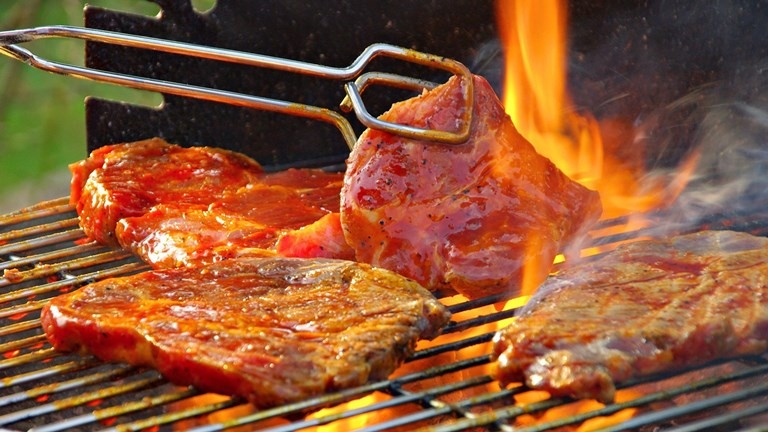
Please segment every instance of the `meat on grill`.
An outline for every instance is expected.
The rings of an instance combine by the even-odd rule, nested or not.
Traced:
[[[524,265],[539,262],[535,272],[525,276],[532,287],[544,280],[557,253],[570,242],[580,237],[600,216],[601,206],[598,194],[572,181],[549,160],[541,156],[516,130],[489,84],[482,78],[474,77],[474,111],[469,141],[459,145],[434,143],[404,138],[376,130],[365,130],[350,155],[342,194],[341,221],[347,243],[354,249],[357,260],[392,270],[414,279],[429,288],[449,287],[471,297],[520,290]],[[386,121],[418,127],[455,132],[459,130],[461,115],[466,108],[461,89],[466,83],[454,76],[445,84],[418,97],[394,104],[381,118]]]
[[[327,238],[317,237],[318,230],[295,231],[339,210],[339,195],[344,174],[326,172],[316,169],[291,169],[276,173],[264,173],[258,163],[240,154],[219,149],[202,147],[183,148],[158,139],[108,146],[94,151],[87,159],[71,166],[72,176],[71,202],[76,205],[82,227],[88,236],[104,244],[121,246],[133,252],[156,268],[202,265],[237,256],[275,256],[277,241],[285,234],[294,242],[300,241],[304,247],[280,247],[282,256],[313,253],[312,257],[349,258],[353,252],[347,247],[340,229],[326,229]]]
[[[193,205],[208,204],[214,199],[235,191],[263,175],[263,170],[258,163],[243,155],[221,149],[205,147],[185,148],[167,143],[158,138],[132,143],[106,146],[93,151],[87,159],[70,165],[72,175],[70,201],[76,208],[80,218],[80,225],[89,237],[101,243],[116,246],[118,241],[114,238],[115,225],[121,218],[142,215],[156,204],[173,203],[180,205]]]
[[[201,390],[244,397],[260,408],[279,405],[385,378],[412,352],[418,338],[434,338],[449,319],[449,312],[425,288],[392,272],[344,260],[280,258],[229,259],[203,268],[157,270],[93,283],[73,292],[55,298],[43,308],[41,318],[46,335],[57,350],[88,352],[104,360],[154,367],[174,383],[197,386]]]
[[[512,382],[525,382],[530,388],[545,390],[553,394],[611,402],[614,398],[615,384],[633,377],[700,364],[716,359],[764,352],[768,347],[768,239],[743,233],[726,231],[704,231],[663,240],[650,240],[623,246],[593,262],[567,269],[549,279],[508,327],[496,333],[494,340],[494,354],[497,358],[498,379],[505,385]]]
[[[265,175],[258,180],[205,206],[166,204],[157,205],[143,215],[121,219],[116,226],[116,237],[122,247],[133,252],[155,268],[194,267],[235,257],[265,256],[323,257],[340,259],[352,257],[352,250],[346,245],[339,225],[333,226],[333,218],[338,219],[339,197],[343,174],[311,169],[291,170]]]

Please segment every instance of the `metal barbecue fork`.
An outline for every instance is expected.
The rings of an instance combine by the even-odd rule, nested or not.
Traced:
[[[108,31],[70,26],[46,26],[0,32],[0,53],[46,71],[78,78],[99,81],[132,88],[176,95],[304,117],[331,123],[340,131],[349,148],[353,148],[357,138],[351,125],[340,113],[327,108],[216,89],[105,71],[46,60],[17,45],[44,38],[70,38],[119,45],[234,63],[336,80],[355,80],[345,82],[344,88],[347,95],[340,104],[341,111],[348,113],[352,110],[363,125],[369,128],[388,132],[403,137],[449,144],[460,144],[468,139],[473,109],[473,81],[469,69],[460,62],[447,58],[387,44],[373,44],[368,47],[348,67],[333,67],[238,51]],[[390,57],[453,73],[464,79],[463,94],[465,108],[462,113],[460,131],[454,132],[419,128],[380,120],[369,113],[364,104],[361,95],[368,86],[374,84],[409,90],[433,89],[437,83],[383,72],[362,72],[372,59],[378,56]]]

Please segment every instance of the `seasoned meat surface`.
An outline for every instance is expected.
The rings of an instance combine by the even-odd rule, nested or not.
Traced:
[[[412,352],[417,339],[435,337],[449,320],[449,313],[429,292],[414,282],[388,271],[348,261],[320,259],[255,258],[229,260],[199,269],[174,269],[153,271],[97,282],[56,298],[43,308],[41,319],[47,337],[57,350],[88,352],[104,360],[154,367],[171,381],[183,385],[193,385],[205,391],[242,396],[260,408],[279,405],[385,378]]]
[[[520,290],[525,264],[538,263],[537,271],[526,275],[527,286],[534,287],[544,280],[556,255],[566,244],[582,235],[600,216],[601,206],[598,194],[570,180],[518,133],[494,92],[483,78],[474,77],[474,111],[469,141],[459,145],[433,143],[404,138],[380,131],[368,130],[362,134],[349,158],[342,195],[341,221],[347,243],[354,249],[357,260],[392,270],[414,279],[429,289],[449,287],[471,298],[502,292],[514,293]],[[445,84],[418,97],[394,104],[381,118],[394,123],[457,132],[464,107],[462,88],[466,83],[454,76]]]
[[[339,212],[334,212],[323,216],[315,222],[297,229],[281,233],[274,247],[277,255],[289,257],[319,257],[354,260],[354,252],[346,242],[341,226]]]
[[[196,267],[235,257],[275,256],[351,258],[353,253],[344,240],[338,220],[339,198],[343,174],[311,169],[292,170],[264,175],[259,180],[204,206],[169,204],[157,205],[143,215],[121,219],[117,224],[116,236],[121,246],[137,255],[155,268]]]
[[[629,378],[703,363],[716,359],[764,352],[768,347],[768,239],[743,233],[726,231],[705,231],[663,240],[643,241],[620,247],[596,261],[567,269],[549,279],[532,298],[512,324],[494,335],[494,354],[498,359],[498,379],[505,385],[512,382],[524,382],[530,387],[554,394],[612,402],[616,384]]]
[[[338,221],[326,216],[334,213],[338,216],[343,173],[333,173],[315,169],[289,169],[275,173],[264,173],[258,163],[240,154],[219,149],[202,147],[183,148],[158,139],[108,146],[96,150],[86,159],[70,166],[72,172],[71,201],[77,208],[81,226],[89,237],[107,245],[118,245],[131,251],[155,268],[194,267],[234,257],[275,256],[278,242],[282,236],[290,237],[281,244],[279,256],[350,258],[354,252],[346,245]],[[298,230],[311,225],[314,229]]]
[[[87,159],[70,165],[72,175],[70,201],[76,208],[80,218],[80,225],[89,237],[104,244],[118,245],[113,233],[117,222],[124,217],[141,216],[156,204],[171,203],[179,205],[194,205],[207,204],[234,191],[264,175],[260,164],[245,156],[228,150],[205,147],[183,148],[156,138],[138,142],[106,146],[93,151]]]

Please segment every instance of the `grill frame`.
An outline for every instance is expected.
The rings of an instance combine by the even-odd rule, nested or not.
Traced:
[[[457,301],[444,293],[437,293],[456,317],[434,343],[421,345],[412,358],[386,380],[268,410],[255,411],[240,399],[203,394],[194,389],[172,386],[155,371],[118,364],[105,364],[93,358],[54,352],[44,337],[38,314],[46,299],[95,280],[141,272],[149,268],[128,253],[89,242],[77,225],[77,215],[64,197],[0,217],[0,270],[7,271],[0,281],[0,410],[0,426],[15,430],[100,430],[136,430],[150,427],[204,431],[259,428],[282,431],[297,430],[327,425],[338,425],[342,431],[350,428],[359,414],[374,413],[381,419],[362,426],[362,430],[373,431],[420,427],[438,431],[489,429],[539,431],[575,426],[596,417],[611,415],[625,409],[636,408],[641,411],[624,424],[608,425],[605,430],[643,430],[651,426],[673,427],[688,430],[718,426],[735,428],[735,421],[768,413],[768,382],[768,355],[743,357],[676,372],[646,377],[618,385],[618,389],[648,389],[639,397],[539,424],[520,427],[517,423],[576,402],[562,398],[543,400],[526,404],[515,403],[515,398],[529,391],[524,387],[500,389],[489,373],[491,360],[488,349],[495,325],[500,325],[514,314],[515,309],[499,310],[494,307],[504,297],[492,296],[470,301]],[[713,216],[697,229],[738,229],[761,235],[768,233],[768,226],[756,224],[754,213],[741,218]],[[630,238],[648,234],[643,230],[594,238],[593,243],[608,249]],[[623,224],[622,220],[602,221],[596,232]],[[380,400],[360,399],[378,393]],[[340,411],[318,411],[327,406]]]

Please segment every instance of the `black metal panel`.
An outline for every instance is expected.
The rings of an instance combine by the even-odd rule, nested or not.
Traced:
[[[469,64],[475,58],[478,47],[495,36],[492,0],[388,1],[221,0],[207,14],[198,14],[187,0],[153,0],[162,7],[161,16],[156,19],[95,8],[86,8],[85,25],[89,27],[226,48],[339,67],[348,66],[369,44],[383,42],[450,57]],[[106,144],[159,136],[183,145],[211,145],[243,152],[252,156],[268,167],[323,165],[343,161],[349,151],[335,127],[312,120],[165,95],[165,104],[158,110],[93,99],[88,99],[86,115],[89,151]],[[88,42],[86,49],[86,65],[90,67],[234,91],[332,108],[336,108],[344,96],[342,83],[279,72]],[[371,68],[427,78],[437,72],[403,62],[376,59]],[[366,94],[366,104],[370,111],[377,114],[387,109],[392,102],[408,95],[375,91]],[[363,129],[349,117],[358,132]]]

